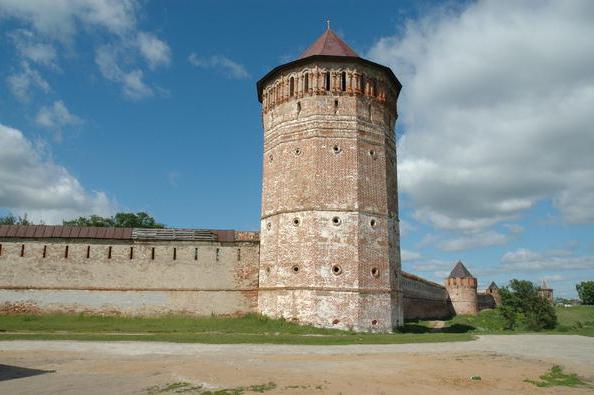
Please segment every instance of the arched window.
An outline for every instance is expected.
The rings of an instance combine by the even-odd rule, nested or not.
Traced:
[[[361,75],[360,78],[360,87],[359,87],[362,94],[365,94],[365,83],[366,83],[364,75]]]
[[[325,86],[324,85],[325,90],[330,90],[330,72],[326,72],[324,76]]]
[[[291,97],[294,96],[294,77],[291,77],[290,80],[290,92],[289,94]]]
[[[346,73],[344,70],[341,74],[341,89],[342,91],[346,91]]]
[[[305,73],[304,78],[304,90],[306,93],[309,89],[309,82],[308,73]]]

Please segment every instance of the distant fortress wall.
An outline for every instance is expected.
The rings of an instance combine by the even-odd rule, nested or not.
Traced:
[[[449,300],[447,291],[445,287],[441,285],[406,272],[402,272],[401,277],[401,285],[404,298],[404,319],[439,319],[446,318],[454,314]]]
[[[14,227],[2,226],[0,230],[0,312],[52,312],[151,315],[178,313],[197,315],[224,314],[234,315],[257,311],[257,301],[259,249],[258,233],[253,232],[179,230],[175,229],[152,230],[51,227]]]

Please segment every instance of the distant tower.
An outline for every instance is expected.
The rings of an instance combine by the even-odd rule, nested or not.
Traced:
[[[478,314],[477,279],[471,275],[462,262],[458,261],[445,282],[445,286],[448,292],[455,314],[459,315],[462,314]]]
[[[493,281],[485,291],[485,294],[488,295],[492,296],[493,299],[495,303],[495,306],[500,306],[501,304],[501,297],[498,286]]]
[[[541,281],[541,285],[539,288],[538,292],[541,297],[547,300],[551,303],[553,303],[553,289],[548,287],[548,286],[544,279]]]
[[[360,57],[329,28],[298,59],[274,68],[257,83],[258,97],[262,105],[264,140],[259,307],[262,314],[320,326],[367,331],[389,331],[403,323],[403,315],[399,282],[400,260],[395,138],[394,127],[397,116],[396,102],[402,85],[390,69]]]

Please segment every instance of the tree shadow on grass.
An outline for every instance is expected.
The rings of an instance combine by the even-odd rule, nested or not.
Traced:
[[[7,365],[0,364],[0,381],[5,381],[15,379],[29,377],[49,373],[54,373],[56,370],[46,370],[32,369],[23,367]]]

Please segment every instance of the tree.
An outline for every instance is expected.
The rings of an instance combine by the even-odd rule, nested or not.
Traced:
[[[577,284],[576,287],[577,292],[582,304],[587,305],[594,305],[594,281],[584,281]]]
[[[80,217],[76,219],[68,221],[63,221],[63,225],[74,226],[84,226],[107,227],[120,227],[153,228],[164,228],[164,225],[156,222],[154,218],[145,212],[131,213],[126,213],[122,212],[116,214],[112,217],[103,217],[96,215],[92,215],[88,217]]]
[[[28,218],[27,214],[26,213],[22,216],[16,217],[12,214],[9,214],[3,217],[0,217],[0,225],[33,225],[33,224]]]
[[[545,299],[539,295],[537,286],[528,281],[515,279],[510,281],[509,286],[500,289],[502,301],[500,310],[505,321],[506,329],[525,329],[534,330],[551,329],[555,327],[557,323],[557,317],[553,306]]]

